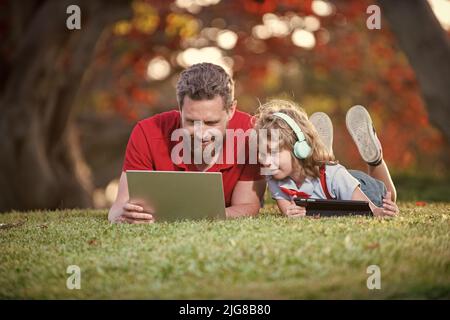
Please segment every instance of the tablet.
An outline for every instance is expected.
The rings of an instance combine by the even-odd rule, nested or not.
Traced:
[[[127,178],[130,203],[141,205],[147,210],[155,212],[154,216],[156,221],[196,220],[204,219],[223,219],[226,217],[225,212],[225,203],[223,189],[222,177],[221,173],[215,172],[160,171],[127,170],[126,173]]]
[[[293,201],[297,204],[295,205],[306,207],[306,216],[345,216],[356,215],[371,216],[373,215],[368,202],[364,201],[348,200],[338,200],[308,199],[297,198]]]

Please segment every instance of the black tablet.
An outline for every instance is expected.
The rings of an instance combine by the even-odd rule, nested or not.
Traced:
[[[345,216],[356,215],[371,216],[373,215],[368,203],[369,202],[364,201],[346,200],[334,200],[312,199],[307,199],[297,198],[293,201],[299,206],[306,207],[306,216]]]

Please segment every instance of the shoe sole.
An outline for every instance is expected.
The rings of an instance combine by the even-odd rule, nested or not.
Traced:
[[[358,105],[350,108],[346,115],[346,127],[356,145],[361,156],[365,162],[372,163],[378,160],[382,156],[378,146],[377,139],[374,132],[371,118],[367,110],[362,106]]]
[[[321,139],[324,144],[331,153],[333,153],[332,147],[333,141],[333,128],[332,121],[326,113],[322,112],[315,112],[309,119],[312,124],[313,124]]]

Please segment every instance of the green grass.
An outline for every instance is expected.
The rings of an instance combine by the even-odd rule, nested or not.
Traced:
[[[397,189],[400,200],[407,201],[415,201],[413,200],[440,202],[450,202],[450,174],[444,174],[440,176],[425,175],[424,173],[419,173],[413,176],[411,175],[398,175],[394,177],[395,184]]]
[[[450,203],[429,203],[424,207],[417,207],[414,202],[401,202],[401,217],[389,220],[358,217],[322,219],[288,219],[272,214],[276,211],[270,205],[258,218],[211,222],[207,221],[146,225],[110,225],[106,220],[106,211],[73,210],[53,212],[11,213],[0,215],[0,223],[7,224],[0,228],[0,298],[65,299],[80,298],[195,299],[242,299],[354,298],[358,299],[439,298],[450,298]],[[381,290],[368,290],[366,286],[367,275],[366,268],[370,265],[378,265],[381,269]],[[81,290],[68,290],[66,286],[68,265],[78,265],[81,269]]]

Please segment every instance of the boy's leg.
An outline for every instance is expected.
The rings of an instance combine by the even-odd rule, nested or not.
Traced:
[[[362,158],[368,165],[368,174],[374,178],[380,180],[385,184],[387,191],[391,191],[391,199],[396,202],[396,190],[388,169],[383,157],[381,144],[377,136],[369,114],[365,108],[361,106],[354,106],[347,112],[346,119],[346,126],[355,143]]]
[[[372,177],[381,181],[385,184],[387,191],[391,191],[391,200],[395,202],[396,202],[397,195],[395,187],[388,168],[387,165],[384,160],[381,160],[380,164],[376,166],[370,165],[368,165],[368,174]]]

